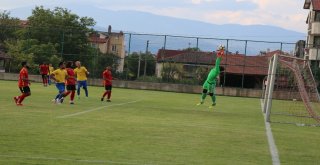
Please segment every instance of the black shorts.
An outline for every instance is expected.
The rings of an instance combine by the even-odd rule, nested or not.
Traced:
[[[46,74],[42,74],[42,79],[47,78],[49,76]]]
[[[25,86],[27,87],[19,87],[19,88],[21,92],[22,93],[26,94],[27,93],[31,93],[31,91],[29,87],[30,86]]]
[[[77,90],[76,89],[76,85],[67,85],[66,89],[69,91]]]
[[[105,85],[105,90],[111,91],[112,89],[112,85]]]

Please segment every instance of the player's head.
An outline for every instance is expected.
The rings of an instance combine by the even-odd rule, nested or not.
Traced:
[[[75,64],[78,68],[79,67],[81,66],[81,62],[80,61],[76,61]]]
[[[72,61],[68,61],[66,65],[66,68],[72,68],[73,66],[73,62]]]
[[[50,64],[49,62],[49,66],[52,66],[51,62]]]
[[[60,62],[59,64],[59,68],[62,69],[66,68],[65,67],[65,63],[64,62]]]
[[[24,61],[22,62],[21,63],[22,68],[23,67],[27,67],[27,63],[28,62]]]
[[[111,71],[112,69],[112,67],[111,66],[107,66],[106,69],[107,70]]]

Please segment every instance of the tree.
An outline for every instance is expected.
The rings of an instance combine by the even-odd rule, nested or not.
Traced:
[[[144,74],[145,63],[147,64],[146,69],[146,76],[154,76],[155,72],[156,63],[155,60],[155,56],[149,52],[147,54],[134,52],[126,57],[125,58],[125,65],[124,67],[128,69],[128,74],[130,79],[135,79],[137,78],[139,58],[140,55],[140,76],[143,76]]]
[[[196,70],[196,75],[197,75],[196,79],[198,80],[199,85],[202,85],[206,80],[207,76],[209,72],[209,68],[203,67],[198,67]]]
[[[57,7],[53,10],[45,9],[41,6],[36,8],[32,11],[32,15],[28,19],[30,27],[26,29],[24,35],[26,38],[30,38],[38,40],[40,44],[44,44],[51,43],[55,44],[57,52],[64,54],[87,54],[90,46],[88,44],[87,34],[93,30],[89,28],[95,25],[95,21],[91,18],[87,17],[80,17],[77,15],[72,13],[68,9]],[[69,60],[67,55],[64,60]]]
[[[39,44],[38,40],[30,39],[28,40],[9,40],[5,42],[6,46],[8,49],[8,53],[9,55],[12,59],[11,71],[15,72],[19,71],[20,67],[20,63],[23,61],[27,61],[29,64],[31,69],[30,70],[31,73],[37,73],[38,68],[37,66],[43,62],[45,62],[55,64],[56,64],[63,59],[56,56],[56,51],[53,44],[50,43],[46,44]]]
[[[163,80],[169,82],[173,82],[178,79],[182,79],[183,75],[184,75],[183,66],[183,65],[170,62],[166,62],[168,63],[164,63],[163,66],[161,74]]]
[[[10,12],[4,11],[2,12],[0,12],[0,43],[4,43],[5,40],[14,38],[16,34],[15,34],[19,25],[19,19],[10,16]]]
[[[12,58],[10,71],[17,72],[18,72],[21,67],[21,62],[26,61],[27,61],[30,67],[32,68],[35,66],[33,62],[33,59],[34,57],[32,53],[27,53],[26,48],[27,50],[27,42],[23,40],[24,41],[6,41],[6,46],[8,49],[8,53],[10,56]],[[31,73],[33,72],[31,71],[30,71]]]
[[[94,68],[93,66],[94,72],[94,77],[95,77],[101,78],[102,73],[105,69],[107,66],[111,66],[113,70],[114,73],[115,71],[118,66],[118,60],[120,59],[117,55],[113,54],[104,54],[100,53],[93,62],[94,64]]]
[[[34,63],[36,64],[40,64],[44,62],[49,63],[51,63],[50,59],[55,55],[57,54],[55,47],[52,43],[47,43],[49,44],[36,44],[31,46],[26,52],[28,53],[32,53],[34,57]]]

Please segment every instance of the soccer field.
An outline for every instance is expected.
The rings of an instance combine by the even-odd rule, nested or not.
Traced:
[[[0,164],[165,164],[196,164],[203,165],[222,164],[253,165],[272,164],[266,135],[264,122],[259,99],[228,97],[218,96],[217,105],[213,111],[208,109],[210,98],[208,98],[206,104],[199,107],[195,106],[201,95],[113,88],[112,103],[101,102],[100,98],[104,89],[100,87],[89,87],[89,98],[76,99],[75,105],[68,105],[69,98],[61,105],[55,105],[51,101],[57,92],[54,85],[46,88],[36,83],[31,85],[32,96],[25,99],[24,107],[17,107],[14,103],[12,98],[19,93],[16,82],[8,81],[0,81]],[[320,164],[320,129],[313,127],[298,127],[293,125],[277,124],[271,124],[282,164]]]

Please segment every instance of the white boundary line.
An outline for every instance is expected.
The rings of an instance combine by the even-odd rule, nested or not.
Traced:
[[[265,114],[263,112],[263,111],[262,111],[263,115],[265,122],[266,133],[268,141],[270,153],[272,158],[272,164],[275,165],[281,165],[277,147],[275,143],[275,140],[274,140],[272,132],[270,123],[265,120],[266,118]],[[261,107],[262,109],[263,110],[263,100],[260,100],[261,104]]]
[[[135,103],[140,101],[142,100],[135,100],[137,101],[133,101],[124,103],[109,105],[104,106],[95,108],[93,109],[83,111],[71,114],[60,116],[56,117],[59,118],[66,118],[74,116],[80,115],[91,112],[99,110],[104,108],[116,106],[121,106],[123,105]]]
[[[113,161],[107,160],[90,160],[80,159],[62,158],[47,157],[43,156],[24,156],[6,155],[0,155],[0,157],[7,158],[12,158],[29,159],[42,160],[51,161],[49,160],[56,161],[67,161],[78,162],[93,163],[98,164],[96,163],[103,164],[107,164],[105,163],[112,164],[119,164],[134,165],[138,165],[138,163],[122,162]]]

